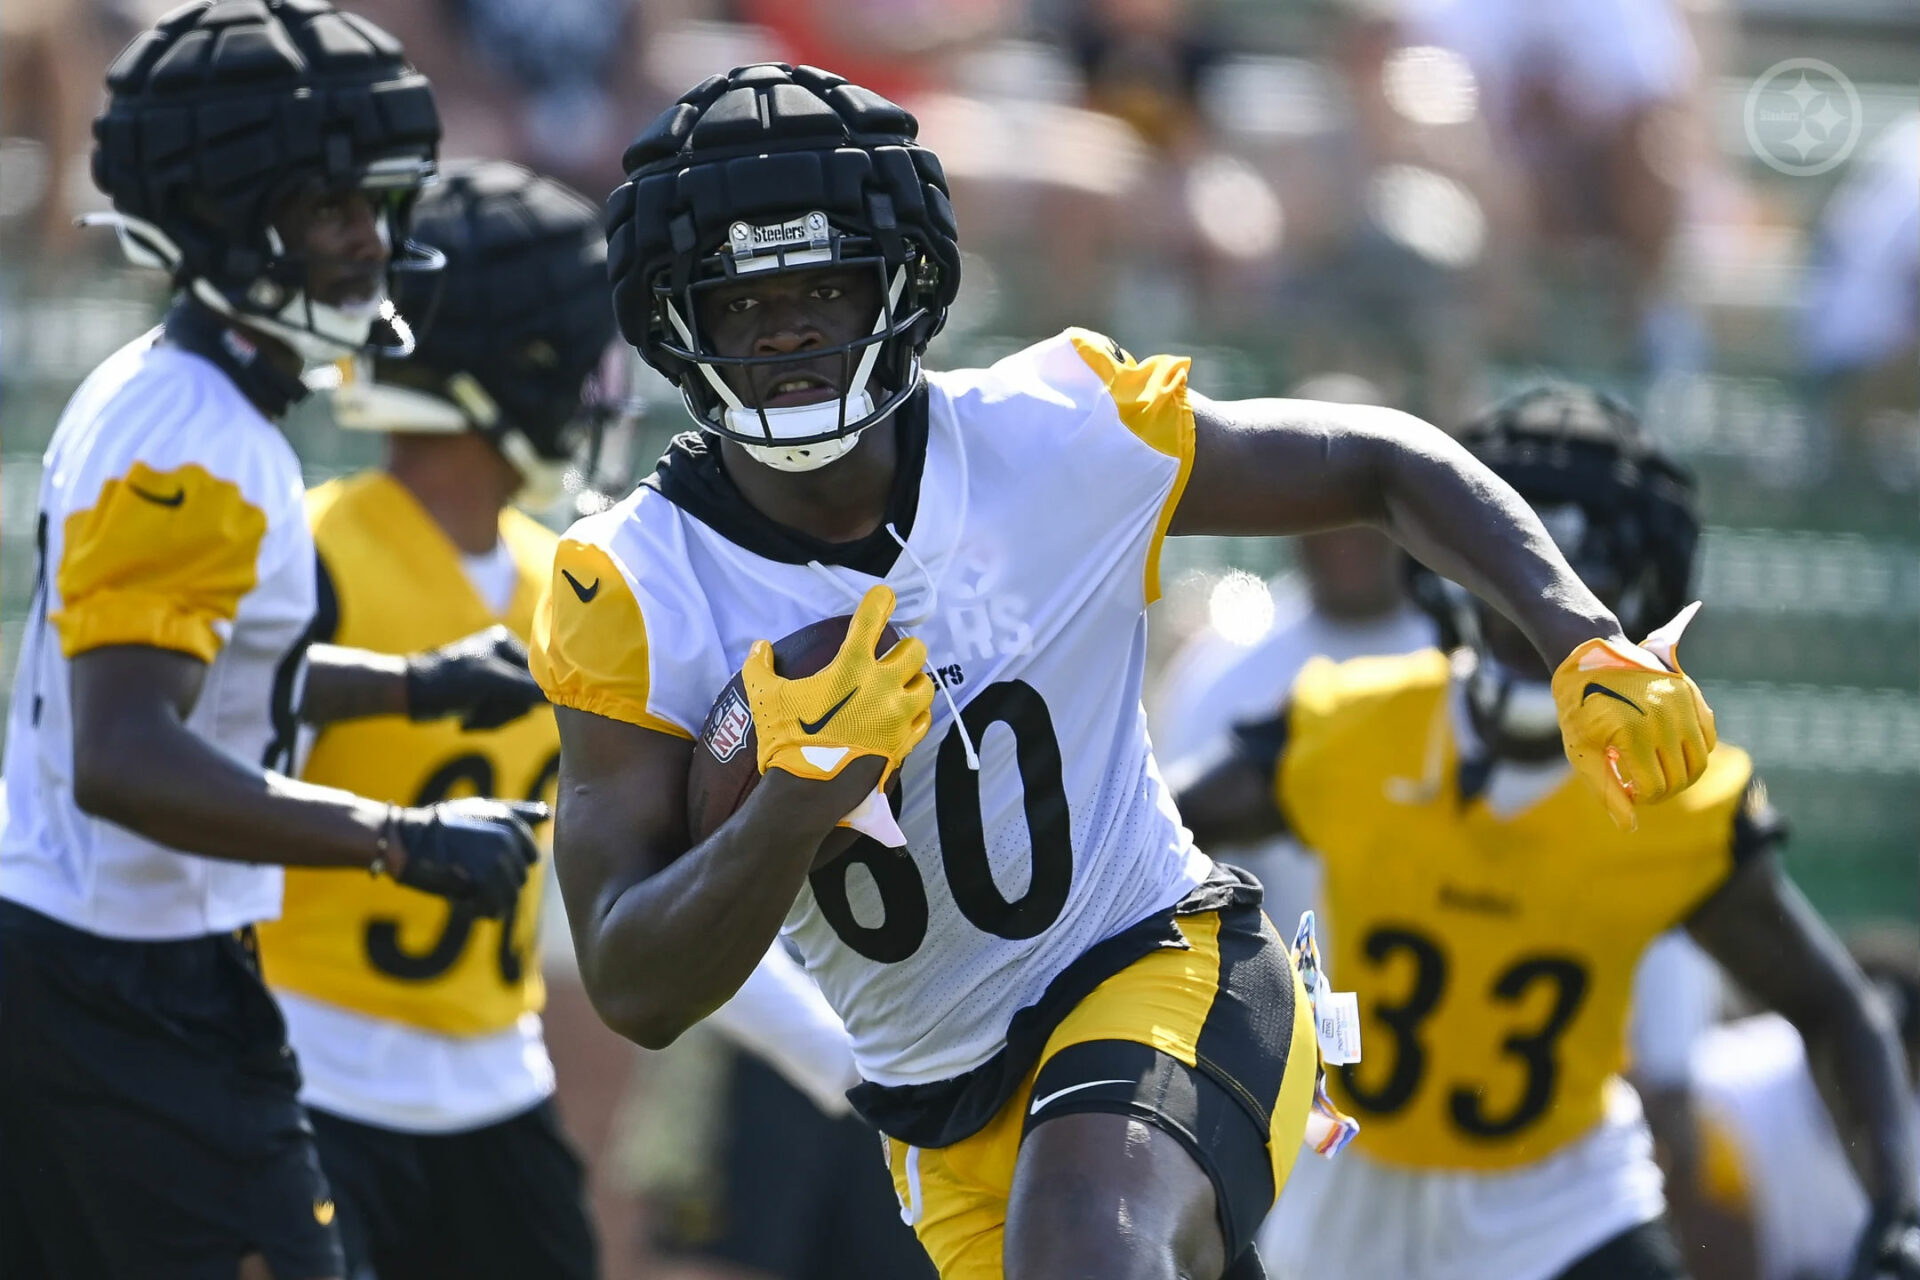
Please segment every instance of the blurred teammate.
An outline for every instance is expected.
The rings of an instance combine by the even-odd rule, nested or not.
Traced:
[[[1437,430],[1391,410],[1275,400],[1220,404],[1188,392],[1186,360],[1135,360],[1100,336],[1072,329],[986,369],[923,376],[919,359],[958,291],[959,247],[939,161],[916,145],[914,119],[879,96],[816,70],[764,63],[706,79],[652,124],[625,156],[630,178],[612,199],[608,253],[622,333],[680,388],[702,434],[682,436],[637,494],[563,537],[534,639],[536,673],[558,706],[563,750],[556,856],[586,984],[608,1024],[646,1045],[663,1045],[730,995],[783,929],[849,1029],[862,1078],[854,1103],[883,1132],[902,1208],[947,1280],[1006,1276],[1205,1277],[1260,1275],[1250,1236],[1295,1162],[1315,1086],[1314,1022],[1285,946],[1259,913],[1257,886],[1194,849],[1153,763],[1140,706],[1146,619],[1165,533],[1280,534],[1369,521],[1502,603],[1546,654],[1605,694],[1568,709],[1571,748],[1619,815],[1684,789],[1704,762],[1712,724],[1697,689],[1624,640],[1521,501]],[[763,781],[717,832],[690,849],[684,795],[695,735],[730,676],[742,666]],[[816,677],[781,679],[767,640],[853,609],[845,645]],[[813,867],[825,836],[860,806],[869,832],[829,865]],[[867,802],[894,769],[902,775],[897,831]],[[906,640],[875,656],[897,597]]]
[[[439,128],[429,90],[384,32],[315,0],[184,6],[136,39],[111,68],[93,168],[132,259],[170,270],[178,296],[162,327],[111,356],[75,393],[51,438],[39,495],[37,576],[11,703],[0,876],[0,1274],[12,1277],[340,1275],[333,1202],[317,1165],[281,1017],[259,977],[251,929],[280,910],[283,864],[372,870],[487,917],[508,911],[536,851],[521,811],[484,798],[406,808],[287,778],[298,725],[385,714],[503,724],[540,699],[527,674],[489,642],[395,656],[310,644],[316,608],[313,543],[302,511],[300,463],[272,421],[303,393],[302,366],[403,337],[384,285],[416,191],[432,175]]]
[[[1699,1280],[1843,1280],[1858,1275],[1855,1247],[1876,1212],[1857,1177],[1848,1152],[1822,1103],[1813,1063],[1796,1028],[1775,1014],[1763,1014],[1720,1025],[1704,1034],[1693,1053],[1692,1087],[1706,1151],[1699,1167],[1704,1198],[1731,1221],[1740,1239],[1717,1235],[1700,1250]],[[1920,942],[1910,926],[1874,930],[1850,939],[1849,948],[1897,1027],[1905,1050],[1908,1087],[1920,1089]]]
[[[1535,245],[1535,269],[1559,270],[1587,259],[1587,276],[1618,291],[1644,356],[1659,365],[1698,354],[1697,324],[1676,299],[1663,298],[1662,279],[1698,163],[1695,153],[1704,131],[1694,99],[1700,59],[1682,7],[1673,0],[1590,0],[1576,4],[1534,4],[1527,0],[1403,0],[1405,41],[1454,49],[1467,61],[1478,84],[1481,108],[1493,133],[1497,155],[1518,180],[1526,230]],[[1607,255],[1594,260],[1591,245],[1603,246]]]
[[[1418,590],[1459,650],[1307,666],[1279,717],[1236,728],[1232,750],[1177,797],[1199,842],[1291,830],[1323,857],[1333,932],[1331,971],[1359,991],[1365,1059],[1332,1079],[1334,1101],[1362,1121],[1362,1136],[1311,1203],[1284,1202],[1267,1239],[1315,1278],[1366,1280],[1634,1280],[1679,1277],[1684,1269],[1663,1223],[1660,1177],[1637,1100],[1619,1079],[1634,966],[1653,937],[1681,922],[1737,982],[1788,1017],[1834,1074],[1830,1103],[1860,1153],[1876,1214],[1859,1241],[1860,1277],[1920,1277],[1920,1170],[1898,1045],[1866,982],[1778,865],[1782,825],[1739,748],[1719,745],[1699,782],[1672,803],[1644,811],[1633,834],[1607,823],[1591,792],[1567,776],[1555,703],[1566,695],[1512,624],[1428,574]],[[1528,499],[1591,588],[1631,626],[1668,616],[1685,598],[1697,533],[1690,478],[1649,444],[1623,405],[1580,388],[1531,391],[1496,407],[1465,431],[1462,442]],[[1586,697],[1633,696],[1586,685]]]
[[[1302,667],[1316,655],[1339,661],[1361,656],[1409,652],[1433,644],[1433,623],[1404,594],[1401,554],[1379,530],[1358,526],[1306,535],[1296,541],[1299,573],[1272,583],[1274,614],[1267,632],[1250,644],[1237,643],[1210,628],[1191,638],[1172,659],[1149,706],[1156,756],[1175,762],[1208,746],[1238,721],[1261,716],[1282,701]],[[1265,889],[1267,915],[1277,921],[1291,922],[1314,903],[1319,869],[1294,840],[1283,838],[1230,849],[1231,861],[1255,873]],[[1378,392],[1362,379],[1331,376],[1312,379],[1295,391],[1301,398],[1378,403]]]
[[[688,1035],[660,1055],[672,1065],[652,1073],[635,1125],[655,1123],[667,1136],[635,1135],[634,1142],[656,1152],[673,1146],[672,1168],[641,1189],[654,1194],[656,1212],[649,1215],[652,1243],[665,1256],[717,1267],[721,1274],[778,1280],[912,1280],[933,1275],[932,1265],[902,1218],[883,1164],[875,1158],[876,1131],[851,1112],[846,1091],[860,1083],[847,1031],[803,970],[776,944],[737,994],[706,1022],[730,1043],[724,1047],[709,1036]],[[710,1123],[688,1126],[679,1113],[688,1108]],[[679,1060],[686,1054],[700,1078],[687,1079]]]
[[[502,920],[482,919],[377,881],[292,871],[280,920],[261,929],[262,957],[304,1071],[303,1093],[335,1200],[350,1276],[593,1277],[596,1244],[581,1202],[581,1165],[561,1132],[539,1012],[545,1000],[537,939],[544,877],[534,873]],[[307,497],[321,578],[317,640],[401,653],[498,625],[523,638],[553,557],[554,535],[508,504],[569,461],[593,406],[587,393],[614,333],[597,211],[569,189],[507,163],[455,164],[415,207],[416,239],[446,256],[436,312],[410,358],[380,358],[334,396],[340,425],[388,432],[386,466],[322,485]],[[460,793],[545,799],[555,780],[559,739],[544,707],[508,725],[481,730],[384,716],[326,728],[313,744],[302,777],[398,804],[429,804]],[[401,287],[397,302],[425,313],[427,290]]]

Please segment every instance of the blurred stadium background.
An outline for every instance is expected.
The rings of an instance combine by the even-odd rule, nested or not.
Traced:
[[[1488,0],[769,0],[343,0],[395,32],[437,87],[451,155],[502,154],[569,180],[597,199],[619,180],[619,150],[658,108],[709,71],[769,56],[823,64],[890,94],[915,110],[952,176],[967,256],[961,301],[932,358],[944,367],[990,359],[1071,322],[1111,333],[1129,349],[1192,353],[1195,385],[1218,398],[1281,393],[1318,374],[1364,377],[1392,403],[1449,425],[1496,395],[1547,375],[1594,381],[1627,397],[1702,475],[1708,525],[1700,587],[1708,606],[1686,650],[1729,738],[1750,747],[1795,830],[1789,862],[1814,901],[1841,924],[1920,917],[1920,418],[1914,325],[1920,234],[1920,9],[1907,0],[1633,0],[1588,30],[1575,4]],[[16,0],[0,8],[0,655],[10,678],[29,589],[38,458],[66,395],[94,364],[157,318],[164,283],[124,268],[109,235],[73,229],[75,215],[103,204],[87,177],[87,130],[111,54],[168,5],[141,0]],[[1284,544],[1192,539],[1169,546],[1157,654],[1204,624],[1229,635],[1257,633],[1270,604],[1257,583],[1288,565]],[[372,460],[374,441],[333,432],[312,403],[288,427],[315,481]],[[665,386],[643,372],[632,456],[642,469],[685,420]]]

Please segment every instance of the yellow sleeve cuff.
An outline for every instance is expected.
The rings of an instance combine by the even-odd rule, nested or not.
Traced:
[[[118,645],[140,645],[182,652],[210,664],[224,643],[212,619],[181,609],[177,602],[166,597],[129,592],[94,595],[49,617],[60,634],[63,655],[70,659],[89,650]]]

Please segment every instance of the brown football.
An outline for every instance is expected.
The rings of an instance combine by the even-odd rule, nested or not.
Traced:
[[[757,739],[741,676],[737,671],[712,705],[697,740],[688,773],[687,810],[690,835],[695,846],[708,837],[742,806],[761,778],[757,761]],[[783,678],[796,678],[817,673],[832,661],[844,640],[852,615],[840,615],[809,624],[774,643],[774,671]],[[850,829],[836,828],[823,843],[813,867],[824,867],[848,851],[856,837]],[[884,653],[902,637],[888,624],[876,646],[876,654]],[[898,813],[899,777],[897,770],[888,787],[888,795]]]

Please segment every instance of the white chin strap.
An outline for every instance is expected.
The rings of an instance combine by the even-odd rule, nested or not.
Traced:
[[[781,440],[805,440],[838,430],[843,423],[857,422],[873,413],[873,400],[867,388],[883,344],[876,342],[863,349],[850,381],[852,392],[817,404],[760,409],[747,406],[712,365],[696,361],[697,370],[724,404],[721,421],[755,460],[781,471],[802,472],[818,469],[847,454],[857,443],[860,432],[799,445],[781,445]],[[904,287],[907,273],[904,265],[897,269],[869,336],[884,334]],[[669,301],[666,315],[688,350],[696,349],[691,330],[677,308]],[[770,441],[766,444],[746,443],[743,436],[759,436]]]
[[[382,383],[363,376],[357,366],[349,365],[329,390],[335,424],[343,429],[388,433],[461,435],[478,427],[492,428],[500,416],[491,398],[467,375],[456,375],[451,392],[463,402],[461,406],[425,391]],[[495,444],[521,477],[522,487],[513,497],[517,506],[541,512],[564,497],[568,462],[544,458],[519,431],[510,429],[493,434]]]
[[[398,326],[401,322],[384,292],[367,300],[338,307],[311,301],[303,291],[297,291],[271,316],[240,311],[205,278],[194,278],[189,285],[195,297],[219,314],[285,342],[309,366],[326,364],[364,350],[376,321],[383,319]],[[177,244],[155,224],[118,211],[91,213],[80,219],[82,226],[112,226],[125,256],[133,265],[176,272],[184,255]],[[268,227],[269,243],[277,254],[285,251],[277,232]],[[380,227],[383,239],[389,236],[384,217]]]
[[[827,465],[853,450],[864,431],[795,446],[773,446],[742,443],[742,448],[759,463],[784,472],[808,472]],[[863,392],[846,400],[847,420],[857,420],[872,412],[871,397]],[[799,407],[807,411],[826,410],[827,426],[819,429],[831,430],[840,420],[837,400],[820,405]],[[774,414],[795,411],[775,409],[767,411],[770,421]]]
[[[385,433],[460,434],[472,428],[468,418],[458,407],[439,397],[422,391],[389,385],[358,376],[342,381],[332,388],[330,396],[335,424],[344,429]]]

